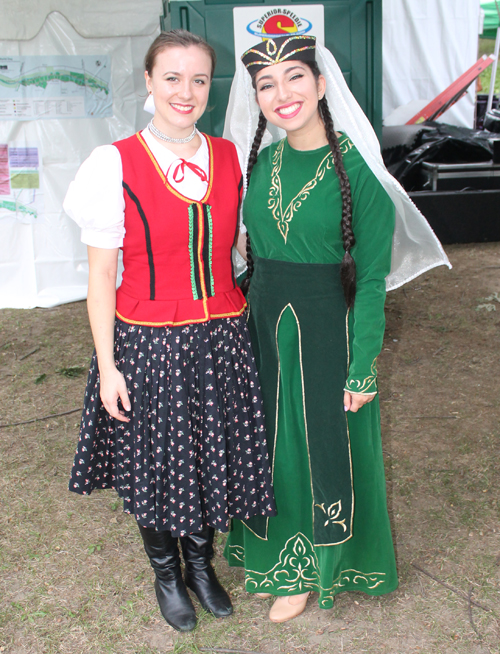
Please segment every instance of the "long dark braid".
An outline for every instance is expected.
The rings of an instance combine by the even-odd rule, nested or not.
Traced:
[[[249,155],[247,169],[247,191],[248,189],[252,170],[257,160],[259,150],[264,133],[267,125],[267,121],[262,112],[260,112],[258,125]],[[249,289],[251,277],[252,277],[254,269],[254,263],[253,259],[250,238],[247,230],[246,243],[247,267],[247,272],[246,276],[241,284],[241,289],[245,296],[246,296]]]
[[[356,290],[356,267],[355,262],[351,255],[351,250],[355,244],[355,238],[352,226],[352,202],[350,182],[344,167],[338,138],[334,129],[333,120],[330,113],[326,97],[325,95],[319,102],[319,109],[325,128],[327,138],[332,152],[335,170],[339,180],[342,199],[342,211],[341,226],[343,242],[345,253],[341,263],[340,276],[346,302],[348,308],[353,308]]]

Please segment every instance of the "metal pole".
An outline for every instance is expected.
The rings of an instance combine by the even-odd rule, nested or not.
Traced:
[[[498,64],[498,60],[500,49],[500,25],[497,29],[494,56],[495,54],[495,60],[492,65],[490,84],[487,107],[486,111],[488,112],[491,111],[492,107],[494,92],[495,83]],[[495,0],[495,2],[500,22],[500,9],[499,5],[498,0]]]

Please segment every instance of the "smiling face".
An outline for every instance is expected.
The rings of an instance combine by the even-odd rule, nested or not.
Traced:
[[[156,55],[154,65],[150,75],[145,71],[146,86],[149,92],[153,93],[155,107],[154,124],[161,131],[174,138],[184,137],[192,131],[194,124],[203,114],[208,101],[212,71],[212,62],[206,51],[196,45],[187,47],[168,47]]]
[[[256,98],[261,110],[268,121],[285,130],[289,134],[296,134],[319,130],[325,131],[318,110],[318,101],[324,95],[326,83],[322,75],[316,80],[310,67],[301,61],[288,60],[281,63],[266,67],[259,71],[255,78]]]

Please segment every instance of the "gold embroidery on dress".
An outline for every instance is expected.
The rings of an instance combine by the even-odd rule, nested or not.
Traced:
[[[325,504],[315,504],[315,506],[320,508],[324,513],[327,518],[324,524],[325,527],[329,525],[329,523],[333,524],[337,524],[342,526],[344,532],[346,532],[347,528],[345,524],[345,518],[341,520],[336,520],[340,515],[342,511],[342,504],[341,499],[328,507],[328,509],[325,509]]]
[[[310,542],[303,534],[299,533],[295,537],[288,540],[280,554],[278,563],[266,573],[253,573],[263,577],[260,582],[247,572],[245,582],[248,590],[274,587],[278,590],[285,590],[291,593],[302,592],[312,589],[317,585],[319,574],[315,553]]]
[[[371,386],[376,383],[377,375],[377,358],[375,358],[372,363],[370,372],[372,373],[363,380],[359,381],[355,380],[350,381],[346,386],[349,391],[353,393],[366,393]]]
[[[294,214],[308,197],[312,190],[316,187],[317,183],[323,179],[326,171],[334,168],[334,162],[332,153],[330,152],[323,158],[318,167],[314,178],[307,183],[291,201],[283,212],[282,205],[282,191],[280,175],[285,139],[282,139],[278,144],[272,159],[273,166],[271,176],[271,185],[269,193],[268,207],[272,212],[277,224],[278,228],[286,243],[289,229],[289,225],[293,218]],[[347,136],[340,144],[341,153],[346,154],[354,145]]]
[[[243,563],[245,559],[244,554],[244,549],[242,546],[234,545],[229,545],[230,556]]]
[[[349,584],[355,584],[360,590],[372,590],[385,582],[386,573],[380,572],[364,572],[352,569],[343,570],[335,580],[330,588],[321,587],[318,561],[313,545],[305,535],[300,532],[288,539],[280,553],[278,561],[275,566],[266,572],[262,572],[246,569],[245,586],[248,591],[262,591],[274,588],[278,590],[285,590],[291,593],[298,593],[310,590],[329,594],[322,598],[322,604],[327,604],[329,599],[333,599],[337,591]]]

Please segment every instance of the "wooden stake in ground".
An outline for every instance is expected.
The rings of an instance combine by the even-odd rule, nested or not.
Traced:
[[[473,601],[470,596],[457,589],[442,581],[433,575],[416,564],[412,563],[411,565],[422,573],[435,581],[441,585],[452,591],[467,601],[471,604],[486,611],[491,611],[491,609],[480,603]]]
[[[470,585],[468,595],[468,608],[469,620],[472,627],[480,640],[482,640],[483,639],[481,635],[478,631],[474,623],[472,613],[472,602],[471,598],[473,589],[473,585]]]
[[[0,425],[0,429],[27,424],[48,419],[62,416],[71,414],[76,412],[80,412],[83,410],[80,408],[75,409],[55,414],[52,414],[45,416],[37,418],[33,418],[29,420],[13,423]]]

